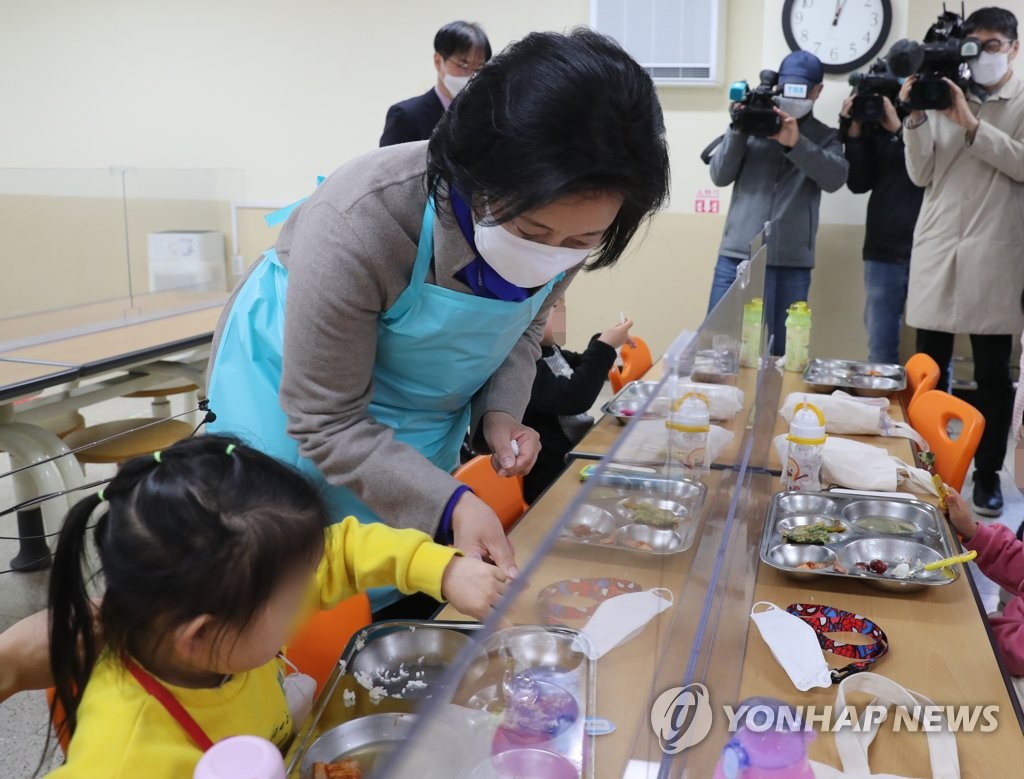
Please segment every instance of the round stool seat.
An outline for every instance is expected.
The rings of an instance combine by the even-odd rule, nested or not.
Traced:
[[[124,396],[131,398],[156,398],[165,397],[197,391],[199,386],[189,382],[177,382],[151,388],[130,393]]]
[[[109,422],[90,426],[70,434],[64,439],[69,448],[74,449],[123,433],[127,434],[76,453],[77,460],[82,463],[106,464],[111,463],[118,464],[138,456],[144,456],[169,447],[192,434],[193,426],[180,420],[160,420],[153,418],[137,418]],[[136,429],[140,426],[159,421],[160,423],[144,429]]]

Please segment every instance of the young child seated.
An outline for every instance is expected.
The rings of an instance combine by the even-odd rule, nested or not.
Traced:
[[[950,520],[962,538],[965,548],[979,552],[975,562],[983,573],[1014,596],[1001,615],[994,615],[990,619],[994,639],[1007,671],[1013,677],[1024,677],[1024,545],[1009,528],[996,522],[982,523],[975,520],[965,500],[957,493],[951,491],[947,499]]]
[[[592,407],[616,358],[616,350],[626,343],[633,323],[628,318],[593,337],[583,354],[561,349],[555,340],[564,340],[564,333],[557,333],[557,319],[563,316],[558,305],[548,317],[541,344],[542,355],[538,362],[531,398],[523,419],[524,424],[539,432],[542,448],[534,467],[524,478],[524,498],[531,504],[566,467],[565,456],[583,437],[595,422],[586,412]]]
[[[224,436],[190,438],[163,452],[126,463],[101,493],[83,499],[71,510],[63,526],[55,554],[49,597],[51,670],[71,737],[66,764],[50,775],[59,779],[79,777],[191,777],[204,747],[232,735],[257,735],[285,750],[298,726],[288,711],[282,680],[287,672],[279,655],[293,629],[315,608],[329,609],[348,596],[374,586],[395,585],[404,593],[420,591],[449,599],[461,612],[484,619],[506,588],[500,569],[436,544],[424,533],[359,522],[352,516],[332,525],[316,489],[297,472]],[[102,598],[97,615],[87,587],[94,566],[88,538],[90,529],[101,571]]]

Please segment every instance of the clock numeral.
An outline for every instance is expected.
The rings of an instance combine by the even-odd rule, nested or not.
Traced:
[[[800,40],[804,42],[808,41],[808,32],[806,29],[802,29],[800,33]]]
[[[832,61],[838,60],[839,56],[839,52],[838,48],[834,48],[829,51],[829,56]]]
[[[879,17],[877,13],[872,13],[871,16],[872,21],[871,22],[872,26],[878,26],[879,22]]]
[[[865,43],[870,43],[871,41],[871,34],[870,32],[865,34],[863,39]]]
[[[797,24],[802,24],[804,17],[802,11],[796,11],[793,15],[793,21]]]
[[[856,55],[857,54],[859,50],[856,44],[852,43],[849,45],[850,53],[854,55]]]
[[[816,41],[818,42],[814,42],[814,53],[817,54],[822,44],[820,41]]]
[[[812,8],[814,4],[814,0],[802,0],[802,7],[805,8]]]

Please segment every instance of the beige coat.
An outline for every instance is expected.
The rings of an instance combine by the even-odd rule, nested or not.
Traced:
[[[911,180],[926,189],[913,240],[906,322],[916,328],[956,333],[985,334],[1017,334],[1024,326],[1020,297],[1024,286],[1024,81],[1016,72],[997,94],[983,103],[972,93],[967,94],[970,108],[981,121],[973,143],[967,144],[965,131],[943,115],[929,110],[927,121],[915,129],[905,130],[906,161]]]

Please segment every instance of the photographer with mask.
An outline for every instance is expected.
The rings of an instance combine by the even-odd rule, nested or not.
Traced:
[[[973,500],[977,513],[998,517],[1004,505],[998,475],[1004,460],[1010,423],[1012,394],[1010,364],[1013,335],[1024,327],[1019,300],[1024,279],[1024,82],[1011,68],[1019,52],[1016,18],[1010,11],[986,7],[968,16],[963,34],[981,40],[982,54],[970,63],[971,79],[965,90],[947,80],[953,104],[947,110],[910,112],[904,123],[907,168],[912,182],[926,188],[912,248],[907,323],[918,329],[917,348],[933,357],[943,370],[939,387],[947,387],[955,333],[970,333],[977,390],[975,404],[985,417],[986,427],[976,455]],[[915,77],[908,78],[903,87],[900,100],[908,100]]]
[[[749,136],[732,125],[710,162],[710,174],[715,186],[734,185],[711,292],[709,310],[716,305],[736,277],[736,269],[748,256],[750,242],[766,222],[772,222],[765,289],[766,318],[770,335],[774,336],[773,353],[780,356],[785,349],[785,320],[788,307],[796,301],[807,300],[814,260],[814,248],[821,191],[836,192],[846,181],[848,166],[837,131],[814,118],[811,110],[823,87],[824,69],[815,55],[800,50],[787,56],[780,66],[778,78],[782,96],[776,98],[782,125],[778,133],[767,138]],[[795,86],[806,97],[789,97],[784,94]]]
[[[889,97],[882,97],[884,114],[880,122],[860,122],[850,118],[856,97],[852,95],[844,102],[840,116],[840,132],[849,164],[848,189],[855,194],[869,193],[863,251],[866,295],[864,322],[868,337],[869,360],[878,363],[899,364],[899,344],[909,279],[910,258],[914,230],[923,197],[923,190],[912,182],[906,169],[901,117]]]

